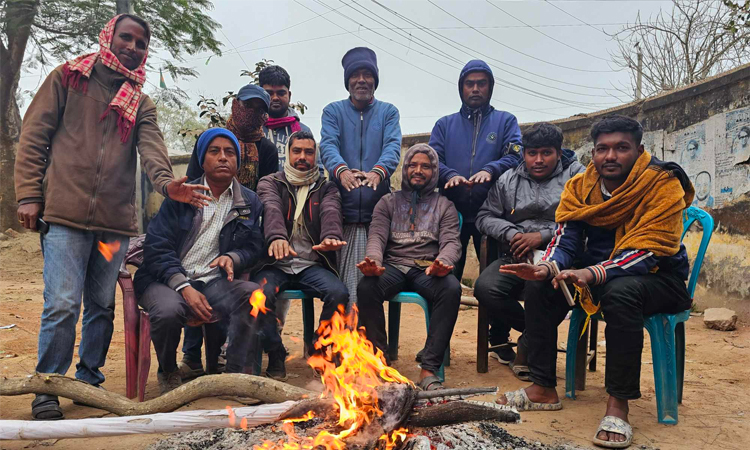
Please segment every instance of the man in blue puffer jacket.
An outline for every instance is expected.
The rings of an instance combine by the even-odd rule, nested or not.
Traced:
[[[461,70],[458,86],[463,105],[459,112],[443,117],[437,121],[431,133],[429,144],[438,154],[440,162],[439,175],[439,184],[441,192],[452,201],[463,218],[461,233],[462,257],[456,265],[455,275],[461,280],[465,263],[469,238],[474,237],[474,245],[478,256],[481,234],[475,226],[475,218],[495,180],[508,169],[515,168],[521,162],[520,151],[521,133],[515,116],[507,112],[494,109],[490,104],[494,85],[494,78],[491,69],[483,60],[471,60]]]
[[[400,160],[401,134],[398,110],[394,105],[374,99],[374,91],[378,88],[379,75],[375,53],[370,48],[358,47],[350,50],[343,56],[344,84],[350,95],[347,99],[330,103],[323,109],[320,148],[322,162],[333,180],[340,187],[344,228],[343,240],[349,243],[341,251],[337,259],[341,279],[349,290],[351,302],[356,303],[356,287],[362,275],[355,265],[364,259],[368,230],[374,208],[382,196],[390,192],[390,177],[394,172]]]

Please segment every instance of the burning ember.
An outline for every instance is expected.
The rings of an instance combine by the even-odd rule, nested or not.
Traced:
[[[289,450],[302,450],[320,448],[328,450],[341,450],[347,447],[345,439],[354,435],[383,414],[378,404],[378,393],[376,389],[386,383],[413,384],[396,370],[386,365],[384,355],[366,338],[364,328],[357,329],[358,313],[355,305],[350,314],[345,314],[342,305],[329,321],[322,321],[318,331],[319,337],[314,346],[318,353],[308,358],[308,363],[320,376],[325,388],[321,398],[333,399],[338,411],[337,429],[332,431],[324,430],[314,437],[299,437],[294,430],[294,422],[303,422],[313,418],[315,414],[311,410],[301,418],[284,420],[283,430],[287,433],[287,442],[280,441],[276,443],[267,440],[261,446],[254,446],[256,450],[274,449]],[[383,441],[383,448],[390,450],[403,443],[407,436],[407,429],[399,428],[381,436],[378,441]]]
[[[115,253],[119,251],[121,246],[120,241],[115,241],[111,243],[107,243],[100,241],[98,243],[98,249],[107,262],[111,262]]]
[[[269,310],[265,305],[266,297],[263,292],[261,287],[253,292],[249,300],[250,304],[252,305],[252,309],[250,313],[250,316],[257,317],[259,313],[265,314]]]

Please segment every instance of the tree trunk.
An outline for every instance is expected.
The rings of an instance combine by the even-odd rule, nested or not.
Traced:
[[[11,228],[19,229],[20,225],[16,217],[17,202],[15,197],[14,182],[14,170],[16,151],[21,129],[21,117],[16,98],[21,68],[32,26],[38,10],[39,0],[9,0],[5,7],[4,31],[6,35],[7,48],[0,39],[0,230]]]

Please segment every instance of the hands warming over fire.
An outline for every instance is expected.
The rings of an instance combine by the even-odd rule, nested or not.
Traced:
[[[323,252],[336,251],[343,247],[343,246],[347,244],[346,241],[335,239],[327,238],[323,239],[321,243],[312,247],[313,250]]]
[[[449,274],[454,269],[454,265],[447,265],[439,260],[437,259],[425,270],[425,274],[429,276],[439,277],[443,277]]]
[[[381,276],[385,271],[385,267],[379,265],[368,257],[366,257],[364,261],[361,262],[356,265],[365,276]]]
[[[218,267],[223,270],[224,270],[227,275],[227,280],[232,282],[234,273],[233,270],[233,262],[232,258],[226,255],[220,256],[210,263],[209,267],[213,268]]]
[[[280,260],[286,258],[290,255],[294,256],[298,256],[287,240],[283,239],[277,239],[272,242],[269,246],[268,255],[275,258],[276,260]]]

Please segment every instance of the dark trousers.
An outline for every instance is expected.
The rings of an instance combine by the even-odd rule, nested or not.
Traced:
[[[684,280],[671,274],[658,272],[653,274],[618,277],[600,286],[591,286],[594,303],[599,303],[606,323],[605,333],[606,345],[605,387],[608,393],[615,398],[627,400],[641,397],[640,388],[641,354],[643,349],[644,317],[658,313],[676,313],[690,308],[691,303]],[[570,309],[561,291],[554,289],[549,281],[528,281],[524,291],[526,318],[525,340],[528,345],[528,363],[531,379],[535,384],[546,387],[556,387],[557,328]]]
[[[431,308],[430,324],[422,358],[422,369],[436,373],[442,364],[445,352],[449,344],[457,318],[460,304],[461,292],[460,284],[454,275],[450,274],[444,277],[427,276],[423,270],[413,268],[405,274],[393,266],[385,263],[386,272],[380,276],[366,276],[360,282],[357,289],[359,314],[359,325],[364,326],[367,338],[387,356],[387,335],[383,302],[392,298],[401,291],[414,291],[426,299]]]
[[[226,372],[231,373],[243,372],[252,346],[251,337],[255,332],[254,319],[250,314],[251,307],[248,300],[253,291],[259,288],[257,284],[241,280],[228,281],[224,278],[217,278],[206,284],[196,282],[193,286],[202,293],[215,313],[222,318],[229,318],[228,340]],[[176,354],[182,330],[186,323],[193,315],[192,310],[180,294],[162,283],[154,282],[146,290],[139,300],[139,304],[149,313],[151,327],[151,336],[161,369],[165,372],[172,372],[177,369]]]
[[[259,271],[253,278],[255,282],[263,286],[263,290],[266,297],[266,305],[270,310],[263,316],[261,328],[261,340],[264,350],[268,353],[283,349],[283,344],[277,325],[277,320],[275,312],[275,301],[276,293],[291,289],[298,289],[309,295],[323,299],[323,308],[319,320],[329,320],[340,305],[346,307],[349,297],[348,290],[341,280],[331,271],[319,265],[314,265],[297,274],[288,274],[276,267],[270,266]]]
[[[182,350],[183,354],[183,360],[193,363],[201,363],[202,346],[204,338],[202,327],[195,327],[186,325],[184,328],[184,334]],[[213,353],[218,355],[220,351],[220,347],[226,342],[229,325],[229,320],[225,318],[215,323],[204,325],[211,328],[211,332],[207,334],[211,336],[210,342],[206,342],[207,348],[212,346],[217,350]],[[216,364],[216,361],[206,361],[206,367]]]
[[[525,312],[519,301],[522,297],[525,281],[514,275],[499,273],[499,267],[503,264],[509,264],[511,261],[500,258],[488,265],[478,278],[474,286],[474,295],[483,307],[487,307],[489,320],[491,326],[489,340],[491,345],[497,345],[507,342],[511,328],[523,333],[525,327]]]
[[[462,249],[462,253],[460,259],[455,265],[454,270],[454,274],[460,283],[462,279],[468,251],[468,245],[470,238],[473,238],[473,244],[478,258],[480,254],[482,235],[473,222],[463,222],[460,232],[460,238]]]

